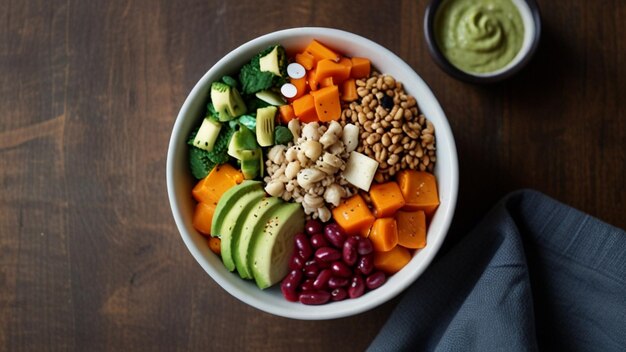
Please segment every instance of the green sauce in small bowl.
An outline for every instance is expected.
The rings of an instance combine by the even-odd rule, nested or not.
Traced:
[[[519,10],[511,0],[444,0],[436,13],[434,27],[437,44],[440,50],[450,63],[465,72],[477,74],[487,74],[506,67],[516,56],[520,52],[524,39],[524,25]]]

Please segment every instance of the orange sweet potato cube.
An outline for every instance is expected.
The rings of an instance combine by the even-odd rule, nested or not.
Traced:
[[[381,218],[393,216],[394,213],[405,205],[405,200],[397,183],[392,181],[385,183],[372,185],[369,192],[370,197],[374,206],[374,213],[377,218]]]

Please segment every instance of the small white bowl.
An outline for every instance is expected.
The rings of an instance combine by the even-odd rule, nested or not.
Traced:
[[[250,41],[233,50],[220,60],[199,80],[186,99],[175,121],[168,150],[166,175],[169,200],[175,221],[182,238],[194,258],[211,277],[228,292],[240,300],[263,311],[284,317],[307,320],[331,319],[354,315],[371,309],[391,299],[400,293],[419,277],[436,255],[446,235],[454,213],[458,189],[458,163],[454,139],[444,112],[426,83],[403,61],[389,50],[363,37],[340,30],[324,28],[296,28],[273,32]],[[205,237],[199,234],[192,226],[192,214],[195,203],[191,196],[191,190],[195,182],[189,171],[187,137],[200,120],[204,111],[211,82],[220,79],[223,75],[236,73],[238,69],[260,51],[273,44],[280,43],[290,52],[303,49],[312,39],[316,39],[348,56],[367,57],[380,72],[390,74],[404,84],[405,90],[417,99],[420,109],[435,126],[437,149],[437,161],[435,170],[441,203],[432,220],[427,233],[427,247],[416,252],[412,259],[401,271],[390,277],[384,285],[356,299],[350,299],[319,306],[309,306],[284,300],[278,285],[265,290],[258,289],[253,282],[243,280],[235,273],[227,272],[219,257],[209,250]]]

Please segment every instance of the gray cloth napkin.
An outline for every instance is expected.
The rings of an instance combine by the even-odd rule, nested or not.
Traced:
[[[385,325],[369,347],[368,351],[525,351],[534,350],[561,351],[626,351],[626,232],[591,217],[535,191],[523,190],[508,195],[492,210],[482,222],[457,245],[439,259],[409,288]]]

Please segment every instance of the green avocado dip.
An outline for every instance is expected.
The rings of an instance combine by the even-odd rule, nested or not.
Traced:
[[[509,0],[444,0],[438,9],[435,20],[435,33],[437,44],[445,57],[456,67],[466,72],[482,74],[493,72],[504,67],[511,62],[520,50],[524,39],[524,28],[521,16],[516,6]]]

